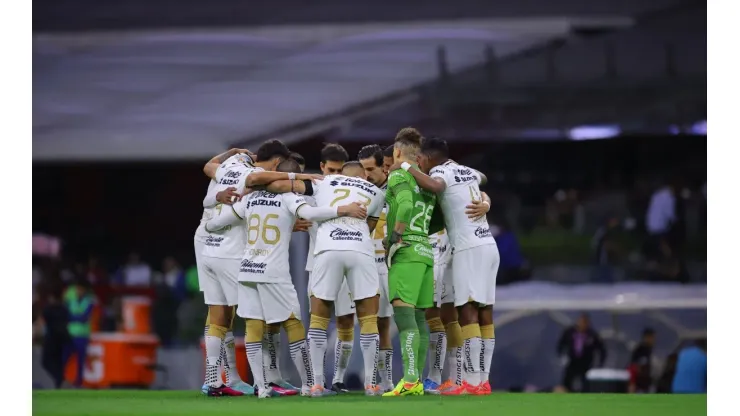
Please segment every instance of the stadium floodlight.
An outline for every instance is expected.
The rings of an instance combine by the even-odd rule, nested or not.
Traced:
[[[582,140],[588,140],[607,139],[616,137],[621,134],[621,130],[619,126],[615,125],[586,125],[575,127],[569,130],[568,135],[571,140],[581,141]]]

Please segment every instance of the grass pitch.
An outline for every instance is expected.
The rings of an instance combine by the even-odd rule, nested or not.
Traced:
[[[403,415],[410,416],[579,416],[707,416],[707,395],[639,395],[595,394],[518,394],[496,393],[486,397],[474,396],[452,397],[429,396],[392,398],[366,397],[362,393],[316,399],[296,397],[274,398],[259,400],[254,397],[209,398],[196,391],[56,390],[33,391],[33,415],[44,416],[60,415],[83,416],[133,415],[138,416],[161,415],[196,416],[230,415],[289,415],[310,416],[314,415],[371,416]]]

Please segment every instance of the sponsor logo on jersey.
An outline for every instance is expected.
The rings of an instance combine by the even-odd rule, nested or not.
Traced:
[[[207,246],[216,247],[220,247],[221,243],[223,242],[224,238],[223,236],[219,236],[209,235],[206,240],[205,245]]]
[[[434,253],[431,247],[419,244],[415,245],[414,246],[414,251],[418,254],[425,257],[434,258]]]
[[[379,256],[375,258],[376,263],[381,264],[385,264],[386,262],[386,258],[383,254],[383,256]]]
[[[363,241],[363,236],[362,232],[358,231],[350,231],[338,228],[331,231],[329,235],[332,240],[339,241]]]
[[[258,262],[254,262],[248,259],[243,259],[241,263],[240,270],[241,273],[260,274],[264,274],[266,269],[267,265],[266,263]]]
[[[219,182],[219,184],[224,185],[235,185],[239,183],[239,179],[242,175],[242,172],[237,171],[233,170],[229,170]]]
[[[489,227],[477,227],[475,231],[475,235],[479,238],[487,238],[492,236],[491,232]]]

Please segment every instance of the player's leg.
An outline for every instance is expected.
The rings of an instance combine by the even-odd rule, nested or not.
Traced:
[[[248,363],[254,382],[254,386],[259,398],[264,398],[276,395],[265,381],[262,351],[263,346],[262,341],[265,329],[264,311],[259,292],[259,283],[246,282],[242,282],[237,286],[238,300],[237,314],[246,321],[245,346]]]
[[[208,302],[205,300],[206,296],[205,293],[206,287],[213,284],[213,282],[209,282],[205,279],[212,279],[208,277],[209,271],[205,269],[204,257],[202,254],[205,244],[204,239],[196,237],[194,240],[195,255],[198,279],[199,289],[204,295],[204,303],[208,306]],[[208,311],[204,326],[204,341],[208,334],[208,329],[210,322],[210,307],[208,307]],[[206,395],[208,392],[208,385],[205,380],[200,391]],[[218,385],[222,384],[220,372],[218,375]]]
[[[394,388],[392,367],[393,353],[392,341],[390,333],[390,328],[392,315],[392,307],[388,299],[388,274],[387,273],[379,273],[380,293],[378,316],[379,346],[378,362],[377,367],[378,368],[379,380],[378,384],[383,392],[391,391]]]
[[[221,361],[224,368],[225,378],[225,384],[230,387],[246,394],[253,394],[253,388],[241,379],[236,362],[235,339],[233,332],[234,323],[236,318],[236,307],[232,307],[230,324],[222,345],[221,357]]]
[[[446,390],[455,388],[462,385],[463,379],[463,343],[462,331],[458,319],[458,314],[453,302],[447,302],[443,299],[443,303],[440,309],[440,315],[445,328],[448,349],[446,353],[447,362],[445,366],[448,370],[448,379],[440,388],[440,392],[444,393]]]
[[[495,301],[496,280],[500,259],[497,246],[491,245],[483,248],[490,253],[482,260],[489,264],[482,264],[481,273],[487,284],[486,290],[487,296],[486,305],[479,309],[479,322],[481,329],[483,351],[482,353],[483,367],[481,388],[479,389],[481,394],[491,394],[490,377],[490,369],[495,346],[495,330],[493,316],[493,305]]]
[[[206,394],[217,396],[223,395],[220,390],[223,386],[219,372],[222,345],[231,319],[230,314],[229,302],[217,275],[219,259],[203,257],[205,275],[203,281],[204,300],[209,307],[209,314],[207,330],[205,336],[206,369],[205,376]]]
[[[352,267],[348,268],[346,276],[347,283],[356,305],[357,314],[360,325],[360,342],[364,365],[364,378],[365,393],[372,396],[382,394],[377,384],[377,361],[379,353],[379,334],[377,322],[379,306],[379,298],[380,286],[377,269],[373,257],[354,252],[347,252],[346,256]]]
[[[258,289],[267,328],[285,328],[288,338],[291,357],[297,369],[303,383],[304,395],[310,395],[310,384],[307,374],[311,374],[310,363],[305,337],[305,328],[297,316],[300,316],[300,307],[297,294],[292,283],[267,283],[259,284]],[[295,395],[300,393],[300,389],[285,389],[276,383],[274,384],[266,380],[267,385],[271,387],[273,391],[281,395]]]
[[[333,303],[336,299],[344,274],[343,262],[337,252],[322,252],[315,257],[310,290],[311,315],[307,337],[314,379],[314,383],[310,393],[314,397],[326,395],[325,382],[324,361],[327,348],[327,334]]]
[[[334,364],[334,374],[331,389],[339,394],[348,393],[349,391],[344,382],[347,369],[349,365],[354,343],[354,328],[355,324],[354,305],[347,282],[343,280],[340,290],[334,303],[337,326],[337,333],[334,350],[335,355]]]
[[[420,337],[417,353],[417,371],[421,379],[426,363],[427,353],[429,347],[430,331],[426,321],[426,310],[434,306],[434,281],[433,266],[427,266],[423,269],[423,274],[415,311],[415,319],[419,329]]]
[[[481,290],[480,278],[475,270],[480,263],[480,257],[488,253],[481,251],[479,246],[461,251],[456,251],[453,255],[453,278],[455,294],[455,305],[458,311],[464,342],[465,378],[463,384],[468,394],[474,394],[480,384],[482,371],[481,361],[482,345],[481,333],[478,318],[478,309],[480,304],[485,304],[487,296],[484,283]]]
[[[444,367],[444,363],[447,345],[447,339],[444,326],[440,316],[440,308],[443,283],[443,274],[444,265],[435,265],[434,270],[434,294],[435,306],[426,310],[426,320],[429,327],[430,335],[429,349],[430,353],[430,364],[428,377],[424,382],[424,386],[425,392],[432,394],[439,394],[439,388],[442,383],[442,371]]]

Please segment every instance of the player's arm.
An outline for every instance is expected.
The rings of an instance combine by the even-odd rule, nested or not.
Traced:
[[[205,227],[206,231],[210,233],[217,233],[222,231],[228,227],[239,223],[244,218],[237,212],[243,212],[243,203],[240,202],[234,205],[230,205],[226,208],[219,209],[217,215],[210,220],[206,222]]]
[[[211,179],[215,179],[217,168],[229,158],[234,155],[238,153],[247,153],[253,155],[246,149],[231,148],[227,151],[215,156],[206,163],[202,171]]]
[[[385,194],[381,192],[379,196],[374,199],[368,208],[372,210],[368,214],[367,223],[371,236],[374,231],[377,225],[380,216],[381,216],[385,202]]]
[[[235,187],[230,187],[226,189],[215,194],[207,194],[203,201],[203,208],[213,208],[220,203],[221,204],[231,205],[243,196],[249,192],[240,195],[237,191]],[[248,189],[247,191],[252,191]]]
[[[395,175],[391,174],[394,183],[389,182],[389,191],[393,192],[394,197],[397,209],[396,218],[392,233],[389,237],[389,246],[400,241],[405,229],[411,218],[413,206],[413,200],[411,188],[409,182],[404,179],[400,174]]]
[[[429,230],[429,235],[433,235],[445,228],[444,216],[440,207],[438,203],[433,210],[432,216],[430,221]]]
[[[355,218],[364,219],[367,215],[366,209],[363,205],[356,203],[334,207],[314,207],[304,203],[296,210],[297,216],[306,220],[318,222],[340,217],[347,216]]]
[[[291,192],[298,194],[309,196],[314,196],[314,188],[312,180],[278,180],[267,185],[265,189],[270,192],[279,194]]]
[[[324,178],[320,175],[297,173],[262,171],[253,172],[248,175],[245,181],[245,186],[250,188],[269,185],[277,181],[289,181],[318,180]]]
[[[481,194],[482,201],[473,201],[468,205],[466,207],[466,215],[471,219],[477,219],[485,215],[489,212],[491,205],[491,201],[489,196],[483,191]]]
[[[487,178],[484,174],[477,170],[473,169],[477,174],[479,178],[479,184],[481,185],[485,185],[487,182]]]
[[[412,166],[407,170],[414,178],[419,186],[424,189],[438,194],[442,192],[446,189],[446,183],[442,177],[435,177],[434,174],[436,168],[429,173],[433,176],[427,175],[422,172],[417,168]]]

